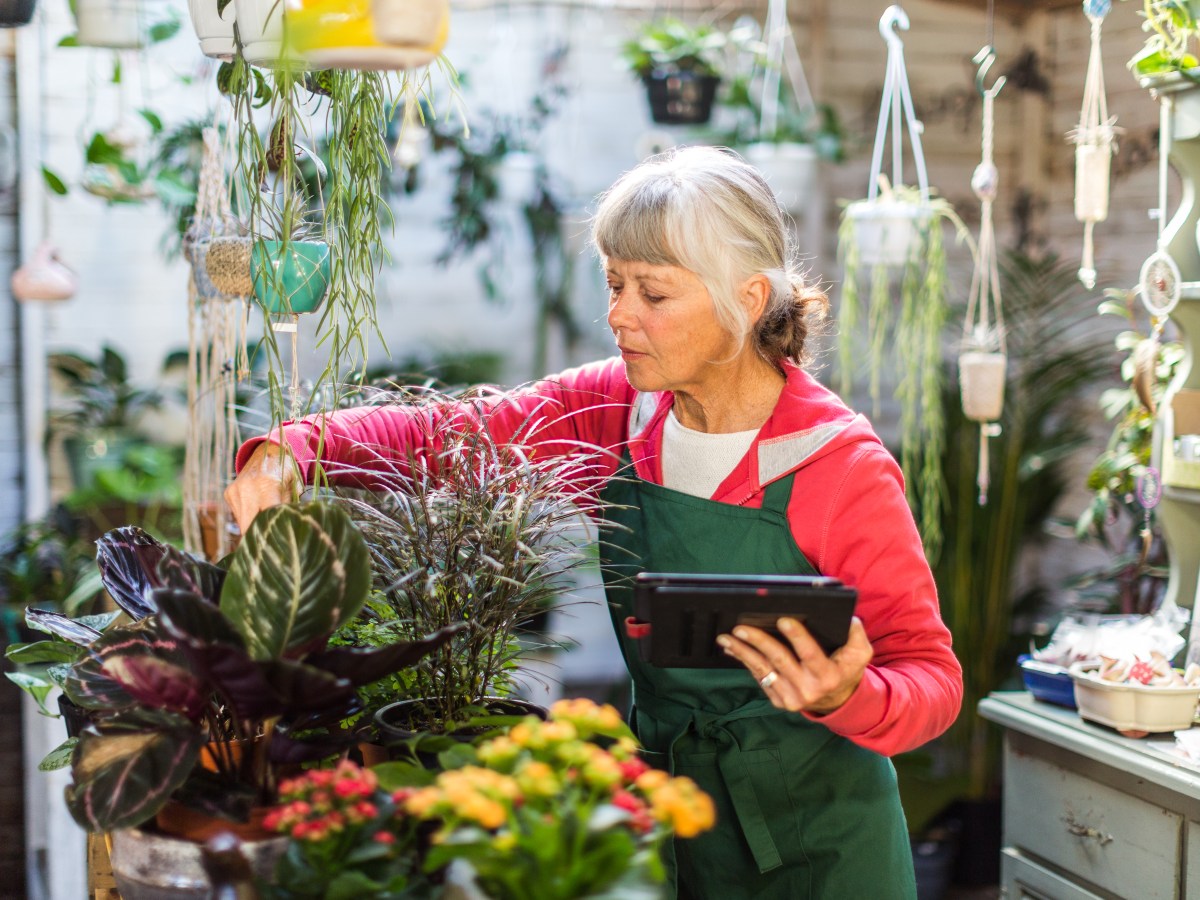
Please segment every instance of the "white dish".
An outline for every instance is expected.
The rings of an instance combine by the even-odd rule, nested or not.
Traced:
[[[1161,733],[1190,728],[1196,715],[1197,703],[1200,699],[1200,686],[1159,687],[1103,681],[1098,676],[1096,667],[1078,663],[1069,668],[1074,685],[1076,703],[1081,717],[1123,731]]]

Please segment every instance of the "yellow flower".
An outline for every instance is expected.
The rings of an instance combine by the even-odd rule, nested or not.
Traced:
[[[639,776],[635,782],[636,787],[640,790],[648,793],[653,791],[665,784],[670,780],[670,776],[664,771],[657,769],[651,769]]]
[[[419,818],[428,817],[442,798],[442,793],[437,787],[431,786],[417,790],[408,797],[404,803],[405,809],[411,814]]]
[[[557,796],[561,789],[561,783],[553,768],[545,762],[533,760],[528,762],[518,769],[515,775],[518,785],[524,793],[536,796],[552,797]]]
[[[689,778],[683,776],[670,779],[652,791],[649,795],[652,811],[656,819],[668,823],[679,837],[690,838],[713,827],[715,820],[715,808],[711,798]]]

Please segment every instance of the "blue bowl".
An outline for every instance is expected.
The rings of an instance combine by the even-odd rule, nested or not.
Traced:
[[[1022,654],[1018,659],[1025,685],[1035,699],[1072,709],[1077,709],[1074,694],[1074,683],[1065,667],[1053,666],[1057,671],[1047,671],[1043,667],[1048,665],[1034,660],[1027,654]]]

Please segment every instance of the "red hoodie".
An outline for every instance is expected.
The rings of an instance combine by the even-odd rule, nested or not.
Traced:
[[[797,366],[787,365],[783,394],[744,458],[718,488],[711,500],[759,508],[766,484],[796,471],[788,518],[797,547],[820,573],[836,577],[859,590],[857,610],[874,650],[873,660],[851,698],[839,710],[813,719],[863,747],[887,756],[912,749],[941,734],[958,715],[962,694],[961,668],[951,649],[951,637],[940,618],[935,585],[904,493],[901,472],[864,417],[853,413],[838,398]],[[284,425],[284,434],[307,482],[318,453],[334,481],[340,466],[369,469],[381,459],[402,462],[409,450],[431,449],[432,422],[441,415],[474,422],[485,412],[496,441],[518,439],[545,452],[569,452],[581,443],[613,450],[599,475],[614,474],[622,450],[628,448],[639,477],[661,485],[660,451],[665,417],[673,402],[672,393],[640,394],[627,382],[623,361],[613,358],[566,371],[558,376],[475,405],[424,407],[397,405],[356,408]],[[239,470],[263,437],[243,444],[236,463]]]

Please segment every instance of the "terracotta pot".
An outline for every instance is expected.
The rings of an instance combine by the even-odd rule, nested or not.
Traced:
[[[274,833],[264,828],[262,823],[270,807],[252,808],[248,822],[238,822],[213,816],[190,808],[174,800],[168,800],[155,816],[155,823],[160,831],[168,835],[201,844],[221,832],[230,832],[243,841],[263,840],[274,837]]]
[[[62,301],[72,298],[78,289],[78,279],[74,272],[59,260],[57,247],[44,240],[33,252],[28,260],[13,273],[10,284],[13,295],[18,301]]]
[[[114,877],[121,900],[205,900],[213,896],[213,889],[203,864],[202,846],[193,842],[135,829],[124,829],[112,833],[111,860]],[[255,875],[265,880],[269,879],[287,846],[287,838],[280,837],[267,840],[244,843],[240,849]]]

